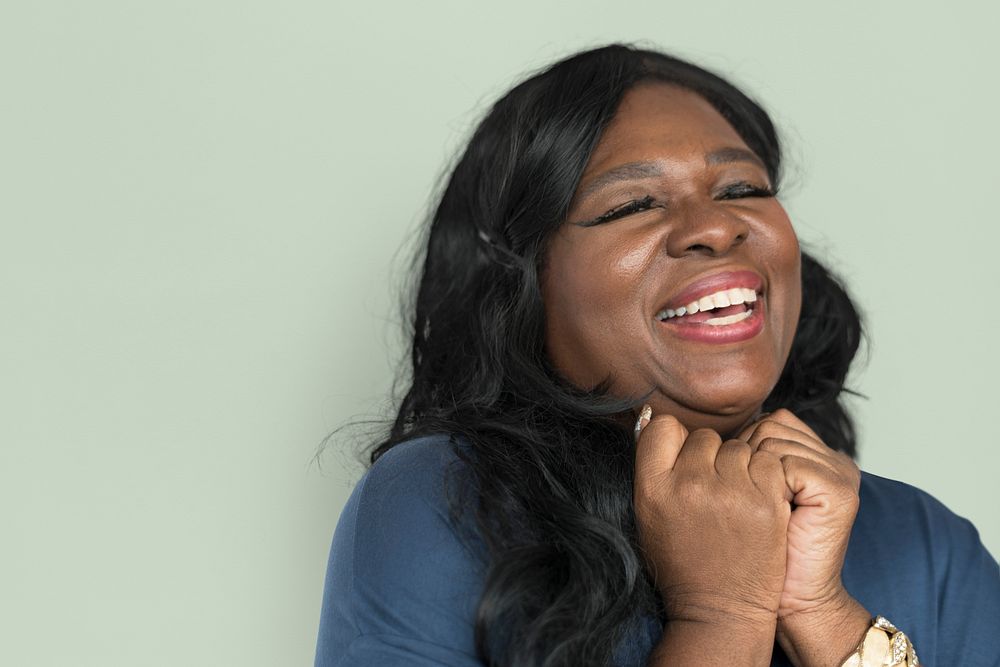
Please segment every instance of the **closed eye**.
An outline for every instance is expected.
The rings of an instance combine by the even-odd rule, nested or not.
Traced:
[[[776,192],[770,186],[760,186],[745,182],[740,182],[731,184],[726,186],[717,194],[716,198],[720,200],[728,200],[746,198],[767,198],[776,196]]]
[[[665,204],[657,202],[653,196],[646,196],[644,198],[627,202],[610,210],[603,214],[589,221],[574,223],[579,226],[588,227],[597,225],[615,220],[636,213],[656,208],[663,208]]]

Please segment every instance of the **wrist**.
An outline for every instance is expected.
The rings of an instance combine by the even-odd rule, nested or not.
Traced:
[[[864,636],[871,623],[871,615],[868,610],[849,594],[845,589],[839,594],[817,605],[779,616],[777,620],[776,638],[796,667],[838,667],[850,656]]]
[[[720,620],[711,622],[703,620],[676,619],[666,622],[661,640],[653,653],[650,665],[669,665],[673,667],[690,665],[701,667],[707,664],[723,664],[735,666],[754,666],[765,667],[771,664],[777,620],[773,616],[769,621],[765,619],[734,617],[724,621]]]
[[[668,622],[674,622],[698,624],[709,627],[725,627],[753,633],[763,628],[775,629],[778,619],[778,611],[776,601],[774,605],[759,602],[750,595],[739,597],[715,593],[707,594],[681,594],[674,590],[663,596]]]

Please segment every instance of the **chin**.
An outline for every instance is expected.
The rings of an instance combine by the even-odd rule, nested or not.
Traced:
[[[737,435],[742,428],[759,413],[760,406],[759,404],[738,413],[726,414],[713,414],[684,410],[681,414],[673,413],[681,422],[689,432],[700,429],[709,429],[717,432],[725,439]]]
[[[702,428],[712,429],[724,437],[735,435],[752,419],[756,417],[774,386],[748,386],[719,388],[715,387],[692,394],[691,400],[675,401],[666,396],[661,396],[660,413],[674,414],[689,431]],[[655,415],[657,407],[654,402],[653,407]]]

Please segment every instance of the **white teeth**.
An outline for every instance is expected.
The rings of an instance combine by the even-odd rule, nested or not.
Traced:
[[[707,319],[704,324],[715,326],[722,326],[732,324],[743,320],[752,315],[752,310],[748,310],[741,313],[718,318]]]
[[[757,299],[757,295],[754,290],[746,288],[729,288],[701,298],[677,309],[664,309],[657,314],[658,319],[663,320],[690,315],[715,309],[728,307],[734,305],[754,303]],[[704,323],[713,323],[717,326],[721,323],[728,324],[746,317],[750,310],[744,313],[723,318],[715,318]],[[728,321],[732,317],[738,317],[740,319]]]

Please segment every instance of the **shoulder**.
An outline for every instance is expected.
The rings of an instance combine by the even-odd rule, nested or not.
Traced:
[[[472,504],[471,472],[458,453],[460,445],[455,439],[445,435],[435,435],[415,439],[398,444],[380,456],[359,482],[347,505],[355,512],[355,553],[380,553],[379,562],[391,564],[392,560],[384,550],[398,544],[406,543],[412,546],[437,547],[457,541],[472,549],[471,513],[466,511]]]
[[[958,561],[989,556],[981,542],[978,531],[969,520],[957,514],[928,492],[906,483],[863,472],[860,493],[860,505],[852,539],[866,544],[865,551],[875,551],[881,554],[890,549],[906,563],[913,567],[921,565],[934,572],[938,580]]]
[[[474,654],[472,625],[484,574],[483,562],[478,553],[470,516],[452,511],[471,489],[469,471],[457,451],[455,440],[444,434],[402,442],[384,453],[366,472],[350,496],[336,528],[329,559],[322,612],[318,655],[340,654],[350,645],[356,651],[361,642],[401,642],[414,652],[419,647],[446,647],[467,656]]]
[[[990,620],[1000,617],[1000,567],[983,545],[975,526],[968,520],[958,515],[930,493],[906,483],[863,472],[860,493],[860,506],[848,547],[843,573],[844,585],[871,613],[885,615],[914,639],[919,655],[930,664],[941,663],[977,665],[986,664],[980,651],[1000,652],[1000,641],[995,633],[977,643],[959,641],[971,629],[981,627],[984,631]]]
[[[866,506],[866,512],[870,514],[901,513],[905,518],[928,517],[949,521],[956,520],[965,521],[952,512],[942,503],[930,494],[915,486],[868,472],[862,470],[860,494],[862,504]]]
[[[915,542],[923,542],[934,551],[934,546],[946,546],[950,550],[969,547],[980,544],[978,532],[970,521],[958,515],[928,492],[907,483],[883,477],[863,471],[860,492],[860,507],[857,522],[864,528],[877,532],[898,543],[913,546]]]
[[[439,488],[448,478],[466,472],[464,463],[458,454],[460,443],[456,438],[444,434],[421,437],[399,443],[391,448],[379,457],[360,480],[356,491],[363,501],[385,493],[415,495],[428,502],[438,504],[445,500]]]
[[[455,440],[445,435],[420,438],[398,444],[381,456],[366,473],[348,504],[356,511],[353,528],[354,541],[353,548],[355,577],[390,592],[396,597],[409,593],[423,597],[441,591],[454,591],[456,571],[468,572],[477,563],[471,513],[461,511],[470,504],[469,470],[458,455]]]

